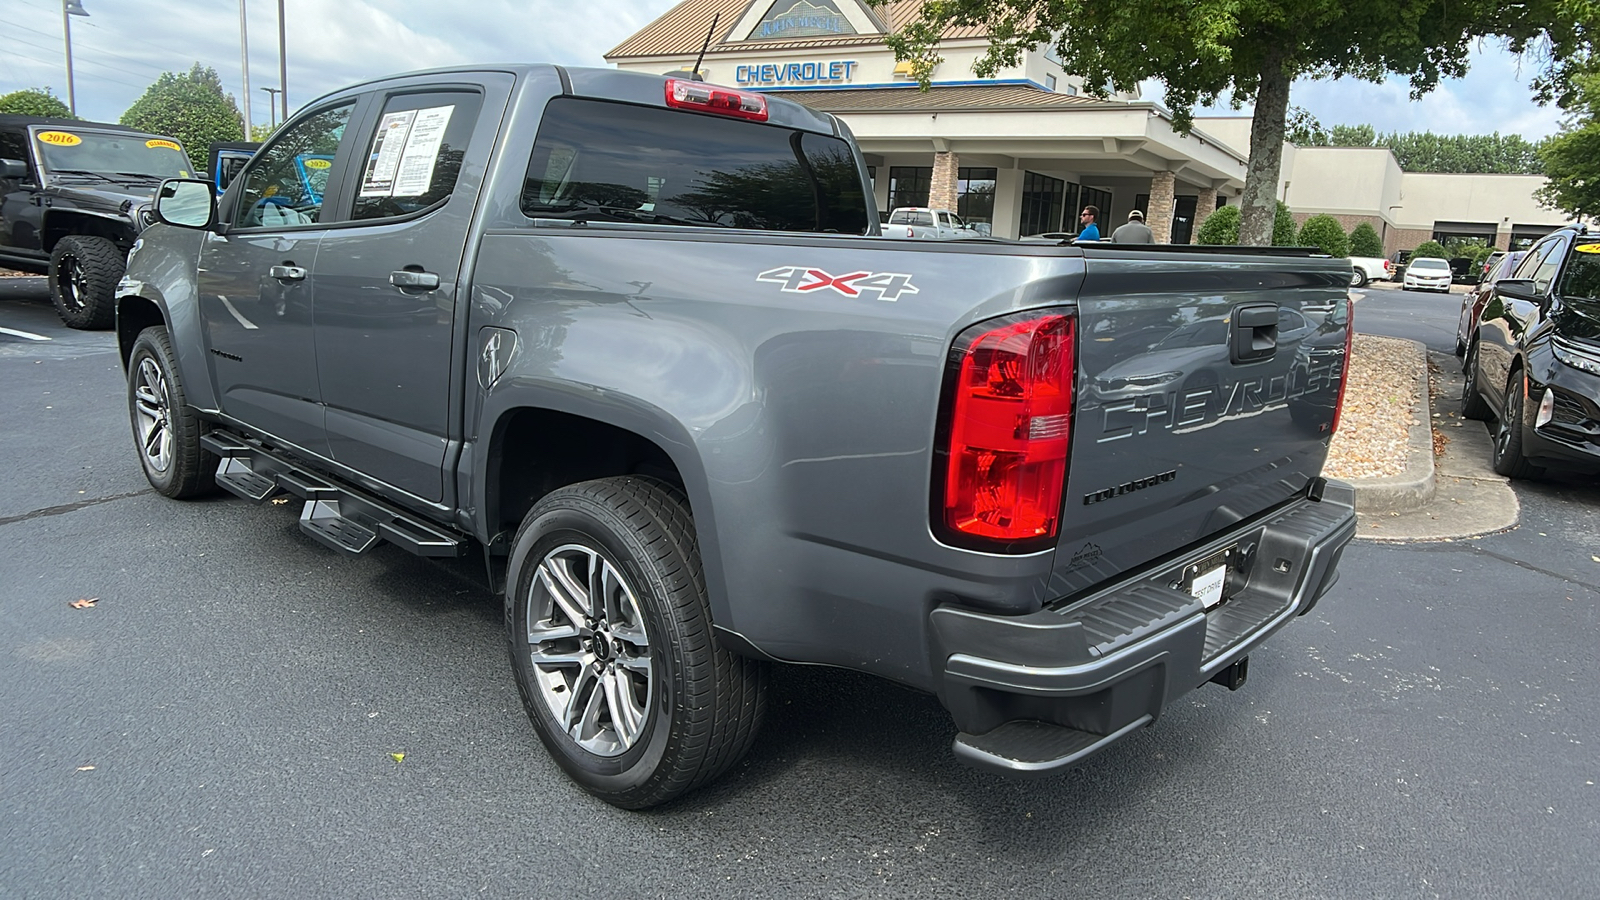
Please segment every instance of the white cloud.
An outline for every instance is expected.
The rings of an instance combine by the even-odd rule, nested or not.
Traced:
[[[583,66],[604,66],[603,54],[675,4],[675,0],[479,0],[473,3],[420,0],[286,0],[286,37],[291,110],[321,94],[358,81],[411,70],[472,63],[547,62]],[[129,3],[124,0],[83,0],[90,17],[72,19],[73,59],[78,112],[86,118],[115,121],[163,71],[186,71],[197,61],[217,70],[226,88],[237,98],[242,92],[238,3],[209,0],[163,0],[159,3]],[[0,93],[47,86],[64,99],[67,93],[59,0],[7,0],[6,28],[0,31]],[[276,3],[271,0],[248,0],[252,119],[266,123],[268,95],[259,88],[278,86]]]

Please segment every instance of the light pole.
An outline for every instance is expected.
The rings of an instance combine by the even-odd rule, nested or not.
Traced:
[[[267,87],[261,87],[262,91],[269,93],[269,125],[274,129],[277,123],[276,110],[276,95],[282,92],[281,88]]]
[[[279,64],[281,105],[279,121],[286,121],[288,116],[288,103],[286,87],[286,60],[285,27],[284,0],[278,0]]]
[[[75,94],[70,29],[70,16],[76,16],[88,17],[89,13],[84,9],[80,0],[62,0],[65,47],[69,109],[75,117]]]
[[[244,129],[244,140],[249,141],[251,137],[252,120],[250,102],[250,90],[248,60],[247,24],[246,9],[246,0],[239,0],[239,11],[241,35],[241,60],[243,76],[243,86],[242,109]]]

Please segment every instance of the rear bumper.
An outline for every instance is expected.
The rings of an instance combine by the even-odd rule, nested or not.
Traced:
[[[940,697],[962,731],[955,742],[956,755],[972,765],[1019,774],[1042,774],[1065,767],[1154,721],[1171,701],[1210,680],[1228,678],[1236,687],[1243,676],[1241,661],[1256,646],[1295,617],[1309,611],[1337,580],[1337,562],[1356,531],[1353,488],[1341,482],[1327,482],[1319,500],[1303,498],[1071,605],[1019,617],[994,616],[946,606],[937,607],[931,615],[943,667]],[[1209,610],[1181,587],[1186,568],[1229,548],[1238,548],[1224,601]]]

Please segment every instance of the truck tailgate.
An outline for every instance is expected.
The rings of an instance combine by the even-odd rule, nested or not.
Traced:
[[[1201,254],[1133,254],[1086,249],[1087,274],[1080,297],[1075,422],[1061,529],[1050,588],[1052,597],[1068,597],[1115,575],[1187,547],[1224,528],[1305,493],[1324,463],[1339,390],[1348,321],[1348,270],[1342,260],[1214,258]]]

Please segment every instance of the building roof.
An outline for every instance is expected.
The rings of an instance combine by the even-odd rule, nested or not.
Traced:
[[[698,54],[715,16],[717,29],[706,52],[708,56],[719,53],[873,45],[882,45],[884,36],[880,34],[862,34],[832,37],[804,37],[781,40],[726,42],[729,35],[752,5],[752,0],[684,0],[604,55],[608,61],[625,58]],[[897,31],[917,17],[923,0],[891,0],[883,6],[874,8],[873,13],[885,22],[892,31]],[[987,30],[979,25],[947,29],[943,37],[947,40],[987,37]],[[771,0],[753,0],[766,5]]]
[[[838,89],[770,92],[774,95],[829,113],[963,110],[980,111],[1126,107],[1125,103],[1057,93],[1022,84],[933,86],[924,93],[913,84],[902,87],[859,89]]]

